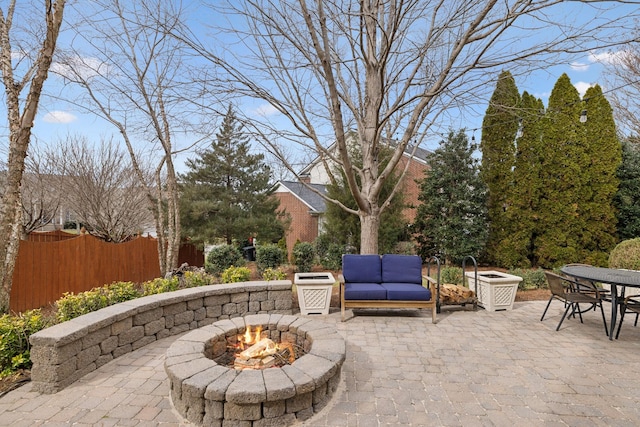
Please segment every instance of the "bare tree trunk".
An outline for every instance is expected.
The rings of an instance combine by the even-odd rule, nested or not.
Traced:
[[[380,214],[379,209],[376,209],[376,213],[370,214],[360,214],[361,232],[361,239],[360,243],[361,245],[360,253],[365,254],[378,254],[378,239],[380,223]]]
[[[10,297],[13,271],[17,255],[18,242],[14,241],[20,236],[15,230],[16,224],[21,224],[21,184],[31,133],[44,82],[47,79],[62,22],[65,0],[44,0],[46,26],[44,39],[37,57],[21,79],[15,79],[12,61],[12,48],[10,35],[16,5],[16,1],[12,0],[5,11],[0,10],[0,46],[1,62],[0,66],[5,89],[9,128],[9,150],[7,178],[3,195],[3,204],[0,213],[0,259],[2,263],[0,270],[0,279],[2,287],[0,294],[0,302],[6,309]],[[28,86],[29,88],[22,113],[21,110],[20,94]]]

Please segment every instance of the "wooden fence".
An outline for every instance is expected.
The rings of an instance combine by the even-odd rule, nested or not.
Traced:
[[[10,310],[16,312],[47,306],[57,300],[66,292],[80,292],[117,281],[143,282],[160,276],[156,238],[140,237],[124,243],[108,243],[89,235],[82,235],[70,239],[64,238],[58,241],[21,241],[13,278],[13,282],[10,300]],[[204,254],[188,243],[180,249],[179,264],[186,262],[194,266],[202,266],[204,262]]]

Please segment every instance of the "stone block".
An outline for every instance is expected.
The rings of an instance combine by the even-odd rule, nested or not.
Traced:
[[[224,420],[245,420],[250,421],[257,420],[261,418],[262,410],[262,406],[260,403],[246,404],[236,404],[232,402],[225,402],[224,407]]]
[[[192,311],[185,311],[174,315],[174,326],[182,325],[183,324],[187,324],[193,321],[194,319],[194,312]]]
[[[225,315],[229,315],[236,314],[237,312],[237,305],[234,303],[227,303],[222,306],[222,314]]]
[[[170,335],[175,335],[180,333],[185,332],[189,330],[189,325],[187,324],[182,324],[172,327],[170,330]]]
[[[282,371],[289,377],[294,384],[296,388],[296,392],[300,394],[312,392],[315,388],[315,383],[314,378],[310,376],[306,373],[299,369],[295,366],[291,365],[286,365],[282,367]]]
[[[144,325],[162,318],[163,314],[163,310],[161,307],[157,307],[150,310],[147,310],[137,314],[133,318],[133,326],[137,326]]]
[[[236,304],[236,313],[234,314],[243,315],[244,315],[248,313],[249,311],[249,303],[247,302],[240,302]]]
[[[194,310],[194,320],[199,322],[205,319],[206,317],[206,309],[203,307],[197,308],[199,309]]]
[[[266,400],[266,389],[263,377],[263,372],[259,370],[242,370],[237,376],[227,389],[226,394],[226,399],[228,402],[242,404],[249,404],[262,402]]]
[[[208,296],[204,298],[204,306],[208,308],[211,307],[220,307],[230,302],[231,299],[229,294],[225,294],[223,295],[218,295]]]
[[[247,292],[244,292],[240,293],[235,293],[230,295],[230,302],[235,303],[244,302],[248,302],[249,300],[249,293]]]
[[[99,356],[95,363],[96,363],[96,367],[98,368],[113,360],[113,356],[110,354],[104,354],[100,356]]]
[[[258,420],[254,421],[252,427],[279,427],[283,426],[292,425],[296,420],[295,414],[284,414],[276,418],[265,418]]]
[[[193,311],[204,307],[204,302],[203,298],[198,298],[191,300],[187,301],[187,310]]]
[[[117,358],[132,351],[132,345],[130,344],[125,344],[127,345],[120,346],[115,349],[114,349],[112,353],[114,358]]]
[[[81,369],[95,362],[102,353],[99,345],[97,344],[93,346],[81,351],[77,357],[77,369]]]
[[[181,313],[187,310],[187,307],[186,302],[179,302],[177,303],[171,304],[163,307],[163,315],[166,316],[174,315],[180,313]]]
[[[133,324],[132,318],[130,317],[129,317],[122,320],[116,322],[111,325],[111,335],[119,335],[125,331],[132,328]]]
[[[224,406],[223,402],[210,400],[205,400],[205,414],[203,420],[203,424],[208,426],[213,425],[217,425],[215,424],[218,420],[221,425],[224,414]]]
[[[264,301],[268,299],[268,291],[259,291],[257,292],[250,292],[249,295],[249,301],[252,302],[259,302]]]
[[[279,417],[285,414],[286,410],[286,404],[284,400],[279,401],[265,402],[263,404],[263,418],[274,418]]]
[[[119,347],[124,345],[129,344],[145,336],[144,327],[142,326],[136,326],[122,332],[118,335],[119,341]]]
[[[299,394],[294,397],[290,398],[286,400],[286,413],[298,413],[303,410],[310,408],[312,408],[312,392],[308,392],[310,393]]]
[[[219,377],[213,382],[208,385],[205,391],[205,400],[218,401],[223,402],[225,399],[226,392],[229,386],[235,379],[238,374],[238,372],[234,370],[228,369],[224,374]]]
[[[115,350],[118,346],[118,341],[119,341],[117,336],[110,336],[101,343],[100,345],[102,352],[102,354],[109,354]]]
[[[144,336],[138,340],[137,340],[132,343],[132,350],[134,351],[147,345],[155,341],[156,341],[156,339],[155,335],[152,335],[148,336]]]
[[[268,300],[260,302],[260,305],[261,311],[271,311],[275,309],[275,302],[270,300]]]
[[[250,301],[248,304],[248,308],[249,312],[254,313],[258,313],[260,310],[261,312],[261,302],[257,301]]]
[[[154,320],[151,321],[145,324],[144,325],[144,334],[148,336],[150,335],[154,335],[165,328],[166,322],[165,324],[165,319],[166,318],[162,317],[161,318]]]
[[[218,319],[222,314],[222,305],[217,305],[213,306],[210,306],[206,307],[206,316],[207,318]]]
[[[296,390],[294,383],[281,369],[264,369],[263,374],[264,382],[266,390],[266,401],[280,401],[295,396]]]
[[[90,333],[86,336],[82,338],[82,349],[86,349],[93,346],[98,345],[103,341],[108,338],[111,334],[111,326],[107,326]]]

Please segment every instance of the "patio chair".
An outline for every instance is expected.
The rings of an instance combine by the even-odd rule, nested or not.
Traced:
[[[602,305],[603,297],[598,288],[591,283],[581,283],[545,270],[545,274],[552,295],[551,296],[540,320],[543,320],[552,301],[556,298],[564,303],[566,308],[560,321],[557,326],[556,331],[558,331],[570,310],[573,317],[577,313],[582,324],[583,323],[582,314],[584,312],[580,307],[580,303],[587,304],[591,307],[599,306],[604,324],[605,332],[608,337],[608,329]]]
[[[604,301],[611,301],[610,290],[606,289],[599,284],[595,282],[589,280],[568,276],[572,280],[579,283],[584,283],[592,286],[597,288]],[[565,266],[579,266],[594,267],[589,264],[577,263],[572,263]],[[594,305],[593,307],[594,311],[596,308]]]
[[[640,314],[640,301],[635,297],[626,297],[620,304],[620,310],[621,314],[615,338],[618,339],[623,321],[624,321],[625,313],[628,311],[634,312],[636,315],[634,326],[637,326],[639,314]]]

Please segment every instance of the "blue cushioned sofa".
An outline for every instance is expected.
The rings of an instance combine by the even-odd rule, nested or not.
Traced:
[[[345,308],[430,308],[432,312],[432,322],[436,324],[436,311],[435,290],[432,283],[427,281],[429,288],[423,286],[422,267],[422,261],[420,256],[387,254],[382,256],[376,255],[362,255],[344,254],[342,260],[342,273],[339,277],[342,321],[345,319]]]

